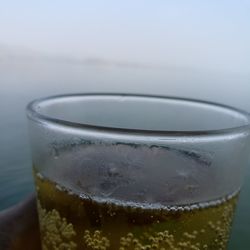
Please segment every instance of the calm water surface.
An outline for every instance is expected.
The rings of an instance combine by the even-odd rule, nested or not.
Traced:
[[[22,199],[33,190],[30,154],[27,136],[27,127],[25,113],[25,107],[28,102],[36,98],[54,94],[88,92],[126,92],[160,94],[183,96],[215,101],[235,106],[250,111],[250,75],[228,74],[216,72],[209,72],[186,69],[170,68],[160,68],[162,69],[139,67],[124,67],[99,65],[86,65],[50,62],[24,62],[0,61],[0,183],[0,210],[9,207]],[[250,204],[249,200],[250,194],[250,165],[246,172],[245,183],[240,199],[229,250],[250,250]]]

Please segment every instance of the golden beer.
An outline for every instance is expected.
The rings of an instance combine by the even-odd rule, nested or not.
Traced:
[[[42,243],[43,250],[71,250],[75,249],[98,250],[148,250],[152,249],[167,250],[225,250],[228,242],[230,229],[237,199],[237,195],[231,195],[220,200],[204,203],[181,206],[162,207],[158,208],[132,203],[125,203],[109,200],[105,201],[77,195],[71,191],[43,177],[40,173],[36,173],[36,181],[38,201],[38,206]]]

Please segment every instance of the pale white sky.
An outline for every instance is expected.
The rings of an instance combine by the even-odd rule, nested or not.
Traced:
[[[110,0],[104,1],[98,0],[84,1],[76,0],[72,1],[62,0],[27,1],[9,0],[0,2],[0,45],[21,46],[38,51],[49,53],[60,54],[81,58],[94,57],[110,60],[148,63],[158,65],[176,65],[217,69],[235,71],[250,72],[250,0],[212,0],[208,1],[192,0],[177,0],[173,1],[159,0],[154,1],[144,0],[131,0],[121,1]]]

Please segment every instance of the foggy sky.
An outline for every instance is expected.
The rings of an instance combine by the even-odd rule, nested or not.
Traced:
[[[0,47],[5,45],[46,53],[63,55],[76,58],[99,58],[107,60],[137,62],[158,65],[175,65],[227,70],[239,72],[250,72],[250,1],[246,0],[237,1],[223,0],[199,1],[192,0],[188,1],[184,0],[169,1],[161,0],[154,1],[144,0],[136,0],[116,1],[112,0],[72,1],[61,0],[27,1],[10,0],[0,2]]]

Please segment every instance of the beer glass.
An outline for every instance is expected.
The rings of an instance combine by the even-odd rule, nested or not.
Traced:
[[[27,108],[33,163],[33,171],[35,179],[42,245],[43,250],[65,249],[108,250],[149,250],[153,249],[166,250],[226,250],[234,212],[242,183],[244,169],[248,163],[250,148],[250,117],[247,113],[228,106],[196,100],[171,97],[124,94],[76,94],[50,97],[32,101]]]

